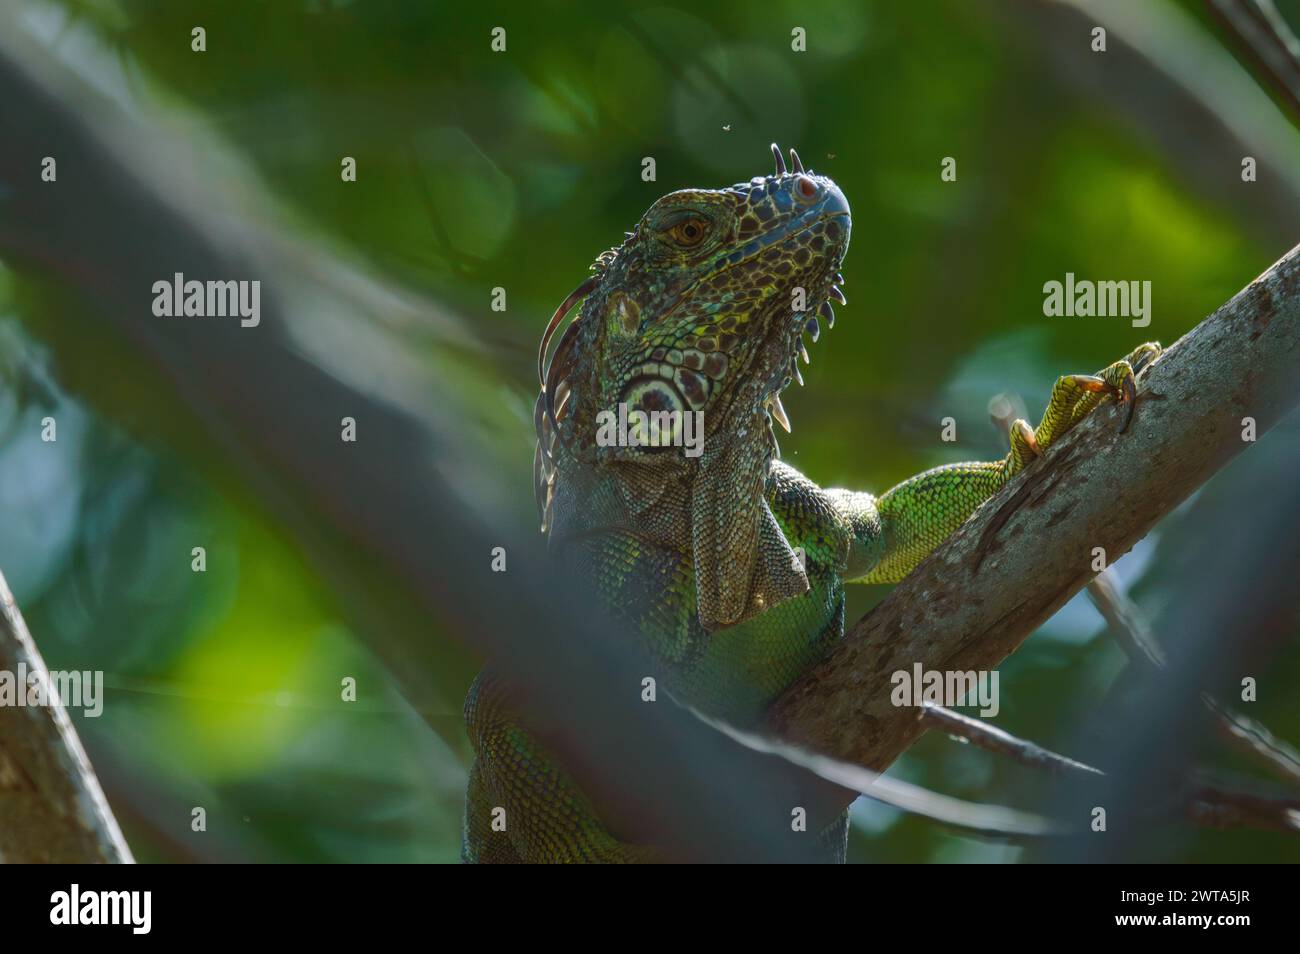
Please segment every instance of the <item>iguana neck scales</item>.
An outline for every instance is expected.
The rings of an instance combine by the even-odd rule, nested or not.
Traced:
[[[1019,420],[1010,428],[1011,452],[1002,461],[951,464],[915,476],[877,498],[868,493],[821,488],[781,461],[772,423],[790,429],[780,398],[820,333],[819,316],[832,326],[851,223],[848,200],[832,180],[805,169],[793,149],[789,167],[774,145],[775,173],[718,190],[678,190],[655,201],[623,243],[597,257],[592,274],[556,310],[540,346],[535,482],[541,521],[554,556],[593,580],[604,610],[637,634],[658,664],[657,678],[677,697],[728,720],[747,723],[843,635],[845,582],[897,582],[998,488],[1108,396],[1133,404],[1135,373],[1160,352],[1149,343],[1097,374],[1060,377],[1038,428]],[[656,858],[655,846],[633,844],[602,822],[600,813],[550,752],[543,731],[524,725],[490,666],[473,685],[466,703],[467,727],[476,752],[467,798],[464,855],[470,861],[630,861]],[[618,410],[698,415],[703,434],[697,457],[671,442],[598,440],[602,417]],[[830,857],[842,857],[847,827],[845,818],[821,834]],[[564,317],[581,301],[580,315],[559,333]]]

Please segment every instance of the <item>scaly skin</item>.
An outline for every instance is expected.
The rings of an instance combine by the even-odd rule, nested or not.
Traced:
[[[1159,354],[1159,345],[1148,343],[1096,374],[1060,377],[1037,429],[1020,420],[1011,426],[1011,452],[1002,461],[952,464],[922,473],[880,495],[819,487],[780,460],[771,421],[788,426],[778,395],[797,373],[803,333],[818,338],[817,314],[834,323],[829,297],[843,302],[838,272],[851,231],[848,204],[832,180],[804,171],[793,150],[789,172],[776,146],[777,173],[720,190],[682,190],[657,200],[622,245],[599,256],[590,278],[559,308],[541,344],[535,473],[542,524],[555,558],[592,580],[606,611],[643,640],[659,667],[656,677],[675,697],[737,725],[749,723],[843,635],[845,582],[897,582],[1032,458],[1043,452],[1108,396],[1133,406],[1136,373]],[[655,861],[656,849],[619,839],[548,749],[545,728],[523,726],[504,683],[488,667],[471,688],[464,711],[476,755],[467,796],[463,858],[478,862]],[[703,454],[691,459],[680,448],[600,446],[597,415],[622,403],[644,410],[700,411],[704,421]],[[829,859],[842,859],[848,825],[844,817],[821,835]],[[583,307],[545,363],[552,333],[579,299]],[[504,809],[505,831],[491,828],[495,808]]]

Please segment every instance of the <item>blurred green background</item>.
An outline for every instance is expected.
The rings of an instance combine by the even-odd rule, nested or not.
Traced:
[[[534,346],[551,311],[657,196],[676,188],[719,186],[769,172],[774,139],[838,182],[853,206],[853,240],[843,269],[850,303],[814,350],[804,389],[786,393],[795,433],[781,440],[784,457],[820,483],[880,491],[935,463],[1002,456],[1005,437],[989,422],[988,399],[1005,391],[1037,413],[1058,373],[1094,371],[1148,338],[1172,343],[1300,239],[1295,181],[1246,184],[1223,132],[1182,122],[1143,90],[1144,67],[1112,27],[1109,52],[1063,63],[1062,45],[1089,53],[1089,15],[1038,3],[909,2],[523,5],[329,0],[72,0],[19,3],[12,20],[137,118],[184,137],[201,129],[221,151],[192,173],[212,191],[198,200],[349,262],[393,288],[411,290],[457,314],[482,347],[450,351],[416,322],[402,346],[408,359],[467,390],[481,416],[466,423],[517,488],[517,519],[530,521]],[[234,474],[188,448],[167,393],[116,371],[115,355],[62,333],[56,294],[0,263],[0,562],[51,668],[105,669],[110,693],[101,719],[74,717],[140,860],[455,861],[465,768],[457,697],[426,717],[447,727],[443,740],[394,688],[304,556],[302,545]],[[1067,745],[1075,721],[1098,703],[1124,662],[1092,606],[1077,597],[1002,667],[1002,726],[1047,746]],[[1242,457],[1117,564],[1118,575],[1154,620],[1187,584],[1185,558],[1232,509],[1231,485],[1255,455],[1296,453],[1297,428],[1292,420]],[[930,735],[896,764],[898,775],[958,797],[1026,805],[1043,781],[988,754]],[[1014,861],[1020,848],[975,840],[860,801],[851,848],[856,860]],[[1042,285],[1069,272],[1081,278],[1152,281],[1153,323],[1143,330],[1122,319],[1044,318]],[[1175,860],[1300,860],[1295,840],[1262,833],[1190,831],[1168,850]],[[1292,646],[1267,675],[1254,714],[1285,738],[1300,739],[1300,652]],[[1132,4],[1201,38],[1224,70],[1242,71],[1200,3]],[[1284,164],[1300,155],[1284,107],[1248,116]],[[885,587],[854,590],[850,620],[882,598]],[[190,832],[190,807],[207,808],[207,835]],[[191,573],[190,548],[207,546],[207,573]],[[341,677],[358,679],[359,702],[340,701]],[[41,443],[39,421],[56,416],[58,443]],[[939,440],[941,418],[957,419],[958,444]],[[358,181],[340,182],[341,157],[356,157]],[[207,53],[190,51],[192,27],[207,29]],[[957,158],[957,182],[940,181],[940,160]],[[793,27],[807,30],[807,53],[790,50]],[[507,51],[489,49],[494,26],[506,27]],[[508,290],[507,311],[488,307],[495,286]],[[1108,93],[1103,83],[1135,83],[1132,97]],[[657,182],[641,181],[645,156],[656,158]],[[1199,72],[1202,51],[1172,45]],[[1171,652],[1179,634],[1159,632]]]

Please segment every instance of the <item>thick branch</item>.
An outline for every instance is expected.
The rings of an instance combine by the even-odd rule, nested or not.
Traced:
[[[768,729],[793,742],[843,760],[882,771],[907,748],[923,728],[913,711],[890,703],[891,674],[917,663],[935,670],[992,670],[1095,575],[1093,548],[1104,547],[1107,562],[1113,562],[1235,454],[1251,446],[1242,439],[1243,417],[1254,417],[1260,436],[1297,402],[1296,371],[1300,345],[1300,250],[1299,246],[1176,343],[1141,377],[1136,415],[1127,433],[1118,433],[1123,411],[1108,403],[991,500],[876,607],[821,664],[779,698],[769,714]],[[846,803],[850,794],[837,792],[832,801]]]
[[[9,863],[128,863],[133,860],[72,724],[57,694],[50,694],[46,705],[0,704],[0,860]],[[12,679],[29,676],[49,686],[48,672],[5,581],[0,574],[0,671]],[[24,677],[16,689],[26,699],[27,681]]]

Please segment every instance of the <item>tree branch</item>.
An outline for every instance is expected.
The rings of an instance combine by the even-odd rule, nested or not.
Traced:
[[[1088,829],[1078,818],[1054,817],[1007,806],[969,802],[810,751],[783,741],[748,732],[690,709],[698,719],[747,748],[805,770],[821,780],[927,820],[982,838],[1022,841],[1084,834]],[[1139,814],[1154,821],[1178,816],[1200,826],[1222,828],[1257,828],[1290,833],[1300,831],[1300,799],[1192,779],[1185,796],[1169,804],[1144,807]],[[1032,768],[1077,778],[1083,785],[1093,784],[1105,775],[1097,768],[1057,754],[988,724],[943,707],[927,704],[921,707],[919,721],[927,727],[942,731]]]
[[[1109,630],[1133,665],[1148,670],[1165,668],[1165,656],[1139,609],[1121,590],[1111,571],[1107,569],[1088,584],[1087,591],[1094,606],[1106,621]]]
[[[1108,570],[1088,584],[1088,594],[1107,622],[1110,631],[1128,656],[1131,664],[1148,673],[1165,669],[1165,656],[1140,610],[1122,591]],[[1273,772],[1294,785],[1300,783],[1300,754],[1287,742],[1278,738],[1262,723],[1221,703],[1208,693],[1201,693],[1202,702],[1213,715],[1218,732],[1229,744],[1262,763]]]
[[[1203,702],[1215,714],[1220,735],[1232,746],[1261,762],[1276,775],[1295,786],[1300,783],[1300,755],[1290,743],[1277,737],[1260,722],[1224,706],[1208,694],[1203,694]]]
[[[1207,785],[1196,793],[1187,808],[1189,818],[1195,823],[1203,826],[1223,829],[1252,828],[1269,830],[1294,834],[1300,831],[1300,798],[1267,796],[1249,792],[1224,789],[1214,785]]]
[[[1179,809],[1188,820],[1197,825],[1220,828],[1259,828],[1290,833],[1300,832],[1300,799],[1292,795],[1267,794],[1193,779],[1191,793]],[[1058,754],[1027,740],[1019,738],[997,727],[949,709],[927,703],[922,707],[921,721],[928,727],[968,741],[989,751],[1006,756],[1027,767],[1094,780],[1105,773],[1092,766]],[[1057,825],[1063,830],[1067,827],[1062,820]]]
[[[767,730],[796,744],[850,762],[882,771],[913,742],[923,727],[912,709],[890,704],[891,674],[917,663],[934,670],[992,670],[1095,575],[1093,548],[1104,547],[1106,562],[1113,562],[1248,443],[1242,441],[1242,418],[1253,417],[1260,436],[1297,403],[1296,361],[1300,347],[1300,250],[1299,246],[1167,350],[1139,381],[1138,408],[1127,434],[1118,433],[1124,410],[1107,403],[994,497],[857,625],[826,659],[779,698],[768,713]],[[849,803],[851,792],[828,793],[828,810]]]
[[[9,863],[131,863],[133,859],[72,724],[56,692],[48,692],[45,705],[0,705],[0,860]],[[48,670],[28,631],[4,577],[0,573],[0,671],[19,681],[19,673],[50,686]],[[14,689],[26,697],[28,678],[22,678]]]
[[[1101,774],[1099,769],[1041,747],[1035,743],[1017,737],[991,724],[980,721],[948,708],[927,703],[921,707],[921,720],[924,726],[968,741],[991,752],[1008,756],[1021,764],[1055,773],[1079,773],[1089,775]]]

